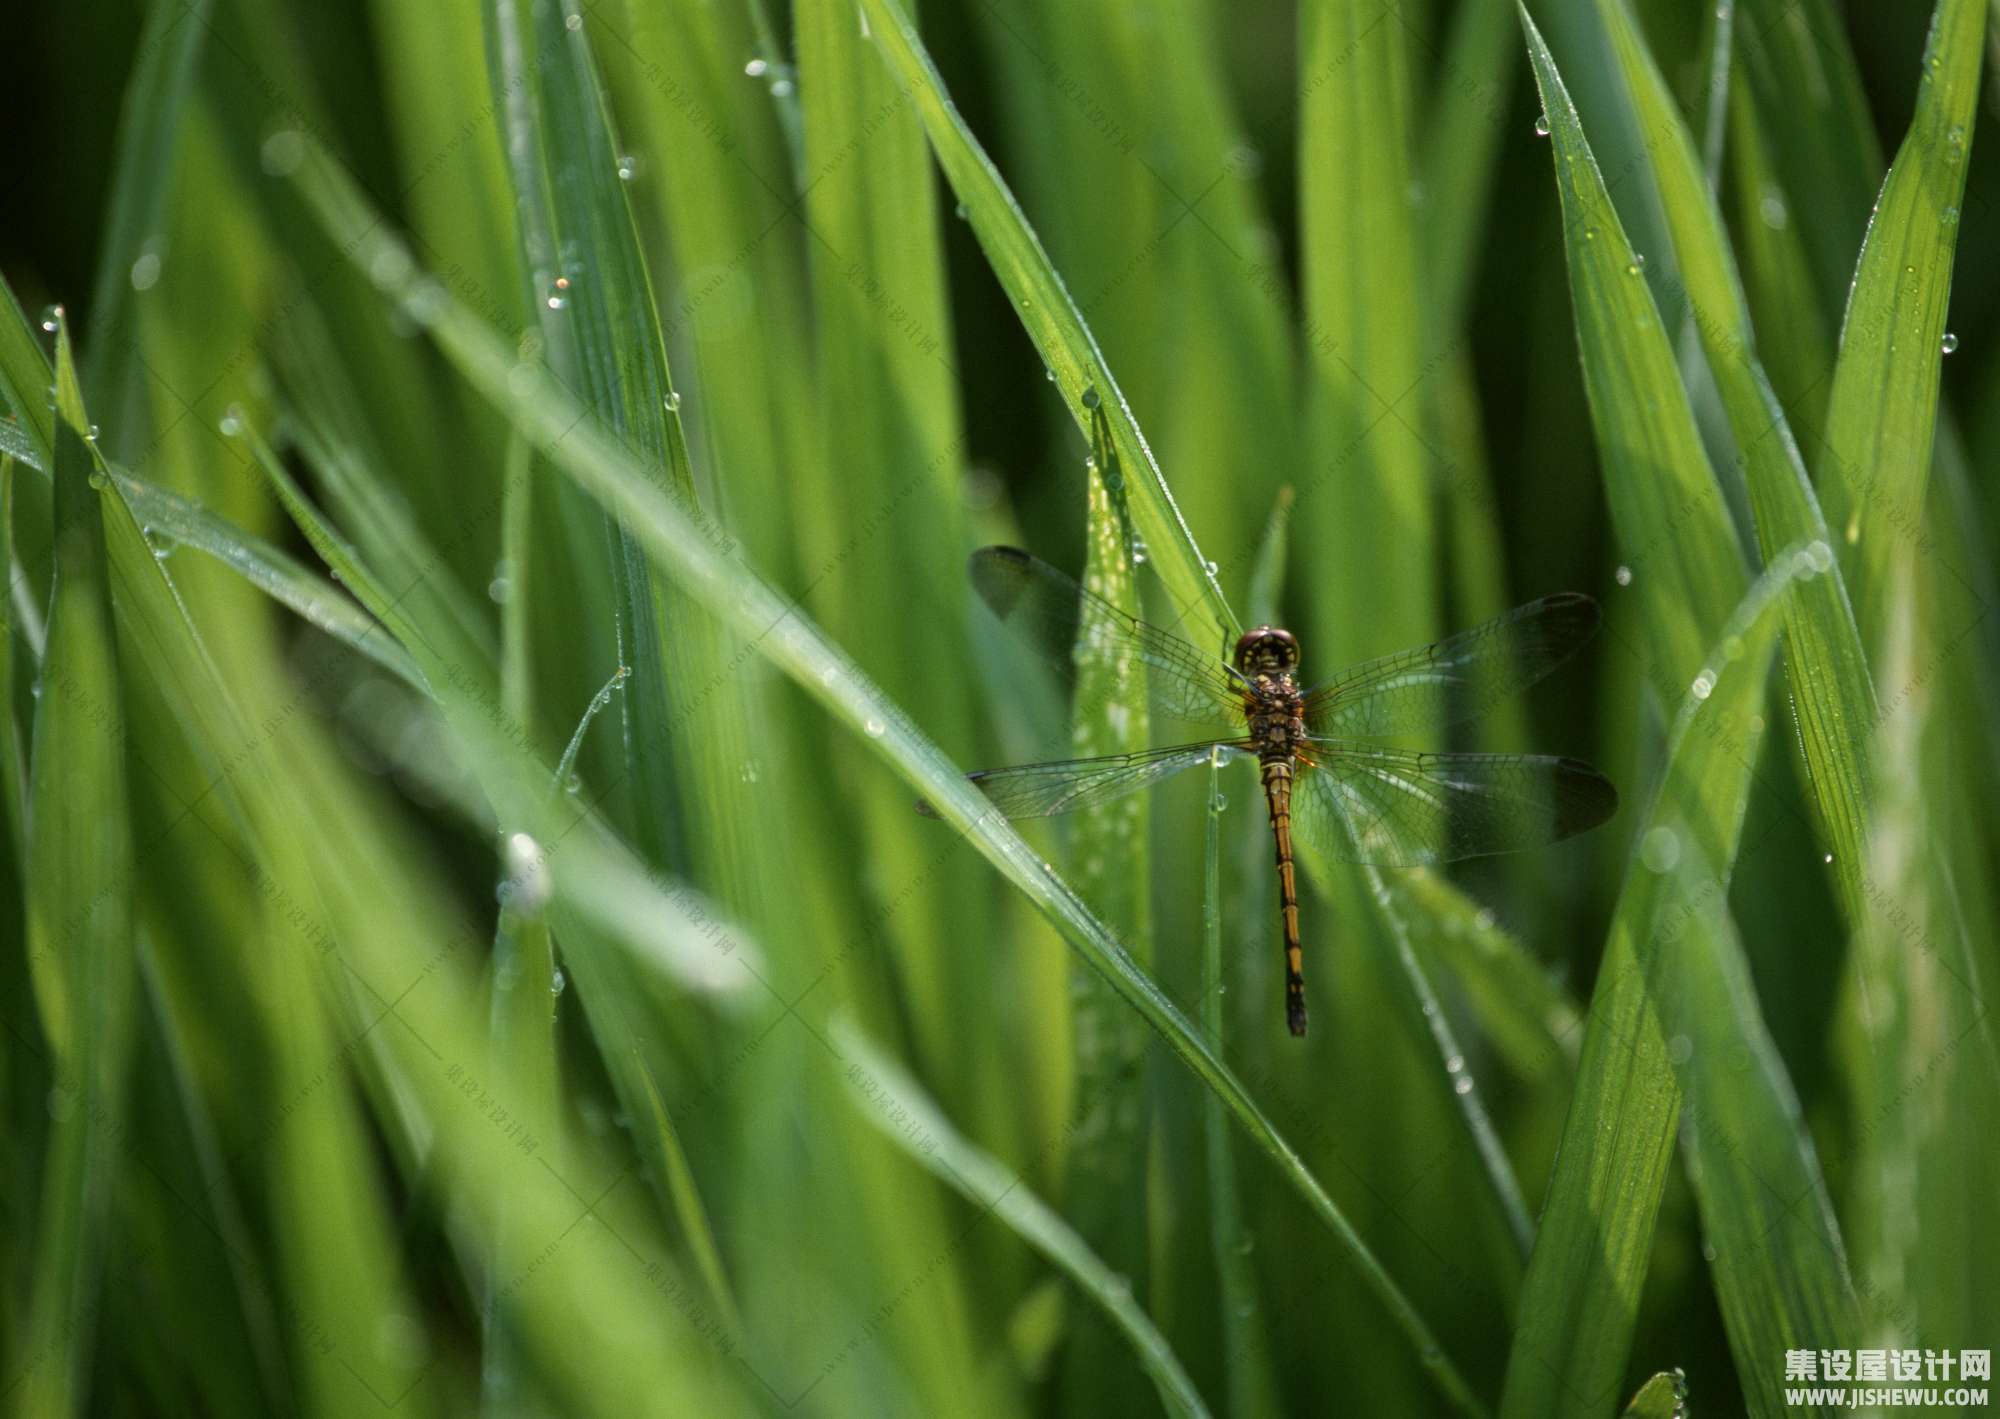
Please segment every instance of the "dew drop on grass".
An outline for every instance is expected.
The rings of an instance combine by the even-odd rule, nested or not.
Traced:
[[[100,470],[94,470],[88,476],[89,485],[97,490],[104,490],[110,484],[107,475]]]
[[[671,414],[677,414],[681,407],[681,396],[679,391],[670,391],[664,401],[665,410]]]
[[[287,176],[296,171],[303,161],[305,154],[304,138],[295,129],[283,129],[270,134],[260,148],[260,164],[267,175],[278,177]]]
[[[1651,871],[1662,874],[1672,870],[1679,861],[1681,843],[1673,830],[1664,826],[1659,826],[1650,830],[1642,841],[1640,851],[1642,863]]]
[[[753,58],[746,63],[743,71],[746,76],[757,78],[764,76],[768,71],[768,63],[760,58]]]
[[[1676,1034],[1668,1043],[1668,1057],[1673,1064],[1685,1064],[1692,1058],[1693,1046],[1691,1039],[1685,1034]]]
[[[1959,345],[1959,340],[1955,333],[1947,331],[1943,335],[1941,343],[1941,352],[1945,355],[1949,355],[1955,352]]]
[[[565,25],[567,29],[573,32],[580,30],[582,26],[582,16],[580,12],[568,15],[565,20]]]
[[[233,438],[238,436],[243,432],[244,424],[241,410],[232,404],[224,413],[218,424],[218,430],[224,437]]]
[[[773,97],[784,98],[791,96],[795,87],[792,81],[786,78],[780,78],[773,81],[770,86],[770,92]]]
[[[1693,681],[1691,687],[1691,692],[1696,700],[1706,700],[1713,691],[1715,680],[1714,673],[1704,668]]]
[[[580,792],[582,785],[580,775],[572,773],[568,777],[565,783],[565,791],[569,794],[574,795]]]
[[[628,183],[636,180],[641,171],[641,162],[635,155],[625,154],[617,158],[616,171],[620,180]]]
[[[567,982],[564,970],[559,966],[555,968],[551,979],[550,988],[552,995],[560,995],[566,987]]]
[[[100,426],[96,423],[91,423],[88,427],[85,437],[88,442],[96,443],[100,435]]]
[[[1830,865],[1834,862],[1834,854],[1829,853],[1824,854],[1823,861],[1825,864]]]
[[[1100,407],[1101,399],[1094,386],[1088,386],[1081,395],[1081,403],[1086,410],[1094,410]]]
[[[962,221],[969,221],[969,215],[966,203],[960,202],[955,205],[954,211],[957,218]]]
[[[1548,116],[1545,112],[1537,117],[1534,124],[1534,130],[1537,136],[1546,137],[1551,134],[1551,124]]]
[[[1148,558],[1149,550],[1146,543],[1139,539],[1134,539],[1130,548],[1131,560],[1135,566],[1145,564]]]
[[[875,738],[881,737],[886,731],[886,725],[881,721],[871,717],[864,722],[864,729],[868,736]]]
[[[1462,1072],[1465,1066],[1464,1057],[1460,1054],[1452,1054],[1445,1062],[1445,1067],[1449,1073],[1456,1075]]]
[[[1454,1083],[1454,1092],[1461,1096],[1469,1094],[1474,1089],[1474,1082],[1470,1075],[1461,1075]]]
[[[150,289],[158,282],[161,268],[161,258],[157,253],[148,251],[142,253],[133,263],[129,274],[130,284],[135,291],[142,292]]]
[[[53,334],[58,328],[63,312],[61,305],[52,304],[44,307],[40,317],[40,325],[43,331]]]
[[[1615,570],[1614,579],[1619,586],[1629,586],[1634,578],[1629,566],[1621,565]]]

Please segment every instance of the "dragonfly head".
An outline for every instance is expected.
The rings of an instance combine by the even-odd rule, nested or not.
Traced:
[[[1296,639],[1289,631],[1271,626],[1259,626],[1241,636],[1236,644],[1234,659],[1237,669],[1246,675],[1283,673],[1293,670],[1299,662],[1299,651]]]

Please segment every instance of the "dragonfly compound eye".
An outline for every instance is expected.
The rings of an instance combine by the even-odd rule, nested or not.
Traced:
[[[1298,664],[1299,654],[1297,643],[1291,633],[1281,628],[1260,626],[1244,634],[1237,643],[1234,657],[1238,669],[1246,673],[1271,673],[1291,670]]]

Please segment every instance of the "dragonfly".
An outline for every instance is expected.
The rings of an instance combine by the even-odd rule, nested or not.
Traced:
[[[1010,820],[1058,815],[1116,800],[1216,758],[1251,757],[1257,761],[1274,842],[1285,962],[1286,1018],[1291,1035],[1307,1033],[1307,1015],[1293,837],[1333,860],[1384,867],[1429,866],[1546,845],[1599,826],[1617,811],[1617,789],[1590,764],[1561,756],[1413,751],[1377,741],[1462,722],[1541,680],[1590,640],[1601,620],[1597,603],[1579,592],[1549,595],[1431,644],[1355,664],[1312,688],[1301,688],[1299,639],[1281,626],[1259,625],[1213,653],[1129,614],[1025,550],[997,545],[973,552],[968,567],[974,587],[991,611],[1065,678],[1083,657],[1142,665],[1153,713],[1201,732],[1201,739],[1131,753],[985,769],[967,777]]]

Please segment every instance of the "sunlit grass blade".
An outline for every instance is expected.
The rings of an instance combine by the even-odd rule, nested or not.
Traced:
[[[1679,1370],[1655,1374],[1643,1384],[1630,1402],[1621,1412],[1621,1419],[1684,1419],[1688,1390],[1685,1375]]]
[[[127,1114],[127,1071],[132,1057],[137,969],[125,718],[98,485],[102,482],[65,324],[57,329],[53,474],[55,579],[30,762],[27,909],[29,965],[54,1076],[49,1095],[53,1120],[35,1231],[27,1373],[10,1379],[16,1411],[58,1418],[84,1412],[89,1401],[91,1352]]]
[[[1883,635],[1888,573],[1898,545],[1921,529],[1937,418],[1940,367],[1968,154],[1977,102],[1987,7],[1974,0],[1939,0],[1924,55],[1914,117],[1878,198],[1853,278],[1833,379],[1823,447],[1814,452],[1829,522],[1854,594],[1863,640],[1876,644]]]
[[[1625,1369],[1683,1098],[1676,1071],[1691,1067],[1690,1154],[1705,1174],[1704,1221],[1718,1245],[1742,1249],[1718,1281],[1731,1289],[1724,1302],[1748,1339],[1768,1313],[1789,1336],[1838,1313],[1845,1282],[1837,1245],[1791,1248],[1782,1263],[1764,1260],[1758,1241],[1770,1224],[1754,1167],[1781,1168],[1789,1180],[1817,1181],[1817,1172],[1775,1054],[1762,1044],[1754,1072],[1728,1070],[1729,1050],[1747,1048],[1740,1030],[1758,1018],[1733,933],[1715,929],[1735,866],[1758,744],[1766,675],[1786,600],[1797,583],[1831,566],[1831,549],[1819,543],[1781,553],[1728,620],[1676,714],[1665,768],[1629,865],[1588,1015],[1574,1093],[1523,1291],[1501,1414],[1510,1418],[1597,1415],[1613,1402]],[[1810,1219],[1832,1231],[1831,1216]]]
[[[624,447],[585,420],[573,399],[536,366],[524,366],[432,277],[422,273],[338,169],[317,152],[298,171],[299,185],[331,236],[368,269],[403,272],[390,291],[406,312],[426,326],[468,381],[508,415],[552,462],[630,526],[652,559],[846,726],[858,732],[927,804],[977,848],[1150,1023],[1206,1086],[1220,1094],[1232,1114],[1336,1239],[1446,1400],[1463,1412],[1480,1413],[1481,1407],[1419,1313],[1361,1240],[1351,1224],[1237,1078],[1205,1045],[1181,1011],[1134,962],[1068,885],[1013,831],[963,775],[795,605],[711,541],[704,529],[651,485]]]
[[[1550,132],[1564,216],[1564,241],[1584,376],[1612,519],[1635,594],[1644,606],[1650,682],[1661,705],[1675,704],[1745,587],[1745,571],[1730,520],[1701,442],[1671,345],[1643,272],[1640,255],[1631,248],[1561,78],[1526,9],[1520,13]]]
[[[1166,586],[1176,610],[1192,626],[1219,625],[1234,634],[1239,627],[1210,565],[1205,561],[1124,398],[1082,316],[1003,179],[950,98],[913,24],[892,0],[861,0],[862,13],[875,43],[917,108],[937,158],[965,210],[990,264],[1047,367],[1053,371],[1072,419],[1088,435],[1091,409],[1102,407],[1128,479],[1133,517],[1151,551],[1153,565]]]
[[[1624,0],[1599,0],[1625,83],[1649,140],[1650,161],[1676,251],[1688,306],[1738,445],[1760,547],[1767,556],[1796,543],[1828,540],[1826,525],[1783,409],[1764,374],[1728,241],[1694,142]],[[1849,920],[1861,913],[1864,896],[1862,862],[1870,784],[1866,729],[1875,719],[1875,697],[1845,581],[1838,572],[1803,583],[1787,608],[1785,655],[1799,744]]]
[[[857,1111],[877,1130],[985,1213],[992,1213],[1067,1274],[1122,1333],[1153,1380],[1169,1414],[1205,1417],[1209,1412],[1167,1342],[1133,1297],[1130,1279],[1109,1268],[1060,1216],[1033,1194],[1012,1171],[962,1137],[946,1117],[901,1066],[850,1025],[836,1025],[836,1035],[843,1053],[853,1058],[844,1076]]]

